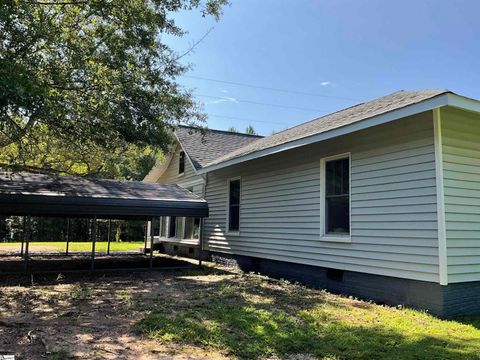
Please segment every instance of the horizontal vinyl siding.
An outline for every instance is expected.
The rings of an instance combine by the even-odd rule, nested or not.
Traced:
[[[205,197],[209,203],[210,217],[205,220],[206,244],[210,250],[249,256],[391,276],[429,281],[438,281],[438,255],[433,128],[431,113],[426,113],[414,117],[322,143],[282,153],[209,173]],[[352,152],[352,243],[325,242],[320,240],[320,158],[346,152]],[[227,178],[241,176],[242,180],[239,236],[226,234]]]
[[[185,156],[185,169],[184,174],[179,176],[179,155],[182,150],[180,146],[177,146],[168,167],[162,175],[157,181],[159,183],[175,183],[187,187],[191,182],[202,180],[201,176],[197,175],[194,170],[188,158]],[[202,195],[201,191],[199,194],[196,191],[197,195]]]
[[[449,282],[453,283],[457,282],[476,281],[480,280],[480,115],[448,107],[441,110],[443,153],[444,183],[445,211],[447,242],[447,268]]]

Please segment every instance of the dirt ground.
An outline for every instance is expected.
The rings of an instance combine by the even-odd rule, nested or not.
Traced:
[[[222,354],[209,352],[193,347],[178,349],[171,346],[167,347],[139,335],[135,330],[135,325],[156,302],[172,301],[181,303],[184,294],[194,291],[200,286],[204,288],[211,281],[218,281],[233,275],[228,273],[218,275],[186,276],[185,272],[165,271],[149,272],[87,275],[73,274],[53,276],[13,277],[5,277],[0,280],[0,354],[15,354],[18,359],[156,359],[223,359]]]

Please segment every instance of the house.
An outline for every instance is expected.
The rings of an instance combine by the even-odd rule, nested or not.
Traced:
[[[425,309],[443,316],[480,312],[480,102],[443,90],[420,91],[402,91],[342,110],[263,138],[214,130],[199,131],[193,128],[179,127],[176,131],[177,146],[164,162],[154,167],[144,180],[149,182],[176,183],[203,197],[209,204],[210,214],[201,227],[199,219],[162,218],[156,230],[166,252],[187,254],[198,250],[193,246],[200,246],[213,261],[234,261],[244,269],[296,280],[330,290],[390,304],[401,304]]]

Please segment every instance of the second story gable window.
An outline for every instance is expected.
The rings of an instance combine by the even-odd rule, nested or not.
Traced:
[[[179,154],[179,162],[178,171],[179,175],[184,173],[185,169],[185,152],[183,151],[182,150]]]

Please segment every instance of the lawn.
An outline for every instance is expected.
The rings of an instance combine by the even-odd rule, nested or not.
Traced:
[[[167,359],[350,359],[480,359],[480,316],[446,321],[420,311],[379,305],[253,274],[246,274],[218,267],[203,270],[124,274],[100,274],[89,277],[74,275],[46,278],[30,278],[20,285],[18,280],[9,281],[12,285],[0,285],[0,349],[14,349],[19,356],[30,359],[55,358],[70,359],[114,359],[118,358]],[[37,335],[43,340],[29,343],[25,334]],[[51,354],[45,354],[45,343],[49,346]]]
[[[33,252],[38,251],[65,252],[66,248],[66,242],[29,242],[29,251]],[[110,247],[111,251],[126,251],[137,250],[144,247],[144,242],[111,242]],[[92,242],[69,242],[69,251],[74,252],[90,252],[92,248]],[[19,251],[21,247],[21,242],[16,243],[0,243],[0,252],[5,251]],[[95,247],[96,251],[101,252],[106,252],[108,242],[96,242]]]

